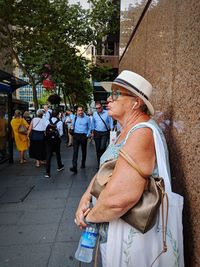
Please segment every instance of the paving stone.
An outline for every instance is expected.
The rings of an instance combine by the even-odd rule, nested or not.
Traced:
[[[74,256],[76,249],[78,244],[75,242],[58,242],[60,243],[55,243],[52,252],[51,257],[49,262],[48,267],[81,267],[92,267],[93,265],[93,263],[88,264],[84,263],[83,262],[80,266],[80,262],[75,259]],[[101,265],[97,266],[100,267],[100,266]]]
[[[42,267],[47,266],[48,259],[51,251],[51,248],[52,244],[36,244],[38,245],[32,244],[29,245],[25,244],[27,245],[14,246],[4,247],[0,247],[0,266],[3,267]]]
[[[6,190],[4,194],[0,197],[0,204],[11,203],[13,203],[22,202],[33,189],[34,187],[34,185],[30,186],[26,186],[16,187],[10,187],[6,188]]]
[[[66,199],[68,192],[68,190],[71,188],[67,187],[69,188],[65,188],[65,190],[60,190],[56,189],[52,190],[35,190],[35,187],[32,191],[27,198],[27,200],[36,200],[51,199],[55,199],[62,198]]]
[[[24,213],[24,211],[19,211],[11,212],[13,211],[8,212],[8,211],[6,212],[0,212],[0,225],[13,225],[13,224],[15,225],[23,215]]]
[[[81,232],[74,222],[74,215],[82,194],[87,187],[96,171],[96,158],[94,146],[89,145],[86,165],[86,169],[80,169],[81,161],[81,151],[79,151],[78,172],[77,176],[68,171],[71,166],[72,156],[72,148],[66,149],[65,144],[62,142],[61,152],[63,162],[66,168],[61,172],[57,172],[57,164],[55,154],[52,159],[52,179],[44,179],[45,166],[36,169],[34,161],[30,159],[28,163],[22,165],[18,163],[18,153],[15,151],[15,164],[10,164],[6,163],[0,166],[0,197],[5,194],[5,190],[9,188],[13,188],[12,197],[16,194],[17,188],[29,186],[34,186],[34,188],[22,202],[14,203],[0,203],[0,267],[80,267],[80,263],[74,259],[74,254],[77,248]],[[94,265],[92,264],[82,264],[81,267],[90,267]]]
[[[62,223],[66,222],[69,218],[74,222],[75,213],[79,203],[80,199],[80,197],[70,197],[67,199],[67,203],[64,211],[62,216],[61,223]]]
[[[20,245],[42,243],[53,242],[58,228],[58,224],[54,223],[56,224],[44,224],[24,225],[14,225],[0,226],[0,246],[6,246],[9,250],[9,246],[18,244]]]
[[[63,209],[61,208],[53,209],[52,211],[51,207],[51,203],[49,203],[49,209],[40,209],[28,211],[24,212],[18,223],[20,225],[33,224],[58,223],[61,219],[63,211]]]

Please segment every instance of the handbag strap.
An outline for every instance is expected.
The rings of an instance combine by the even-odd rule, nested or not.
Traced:
[[[77,118],[77,117],[76,115],[74,120],[73,127],[74,131],[75,130],[75,126]]]
[[[32,129],[35,129],[38,124],[40,123],[41,119],[40,119]]]
[[[161,203],[162,211],[161,209],[162,215],[162,234],[163,246],[162,250],[152,263],[150,266],[150,267],[154,266],[153,265],[160,256],[167,251],[167,247],[166,238],[167,231],[168,213],[169,205],[168,196],[164,189],[159,182],[157,185],[159,188],[162,194],[161,199]],[[149,176],[145,176],[143,172],[141,170],[133,160],[124,150],[125,149],[121,149],[119,153],[129,164],[131,166],[141,175],[141,177],[147,180]],[[164,199],[166,199],[166,215],[165,217]]]
[[[108,127],[106,123],[103,119],[98,112],[97,113],[101,119],[105,126],[107,130],[108,131],[109,131]]]
[[[134,126],[128,133],[126,137],[125,142],[126,142],[131,133],[133,129],[139,126],[147,127],[151,129],[153,133],[155,146],[156,153],[156,157],[158,169],[159,176],[163,177],[165,184],[165,191],[168,193],[172,192],[170,177],[170,174],[167,168],[167,159],[165,153],[164,145],[160,134],[157,128],[152,123],[148,122],[143,122]]]
[[[146,180],[147,180],[149,176],[146,176],[138,166],[131,158],[124,150],[122,147],[119,153],[119,155],[121,155],[129,164],[131,166],[141,175],[141,177],[145,179]]]

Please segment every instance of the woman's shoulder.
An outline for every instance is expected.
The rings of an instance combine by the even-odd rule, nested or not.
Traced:
[[[159,127],[156,122],[152,119],[150,119],[147,121],[141,122],[131,128],[128,133],[126,137],[126,141],[127,140],[129,136],[133,134],[135,132],[136,135],[140,133],[138,132],[142,132],[141,131],[137,131],[135,130],[142,129],[143,131],[150,132],[151,132],[153,128],[155,128],[159,130],[160,131]]]
[[[22,120],[22,118],[17,118],[13,117],[11,121],[11,123],[16,123]]]
[[[45,120],[45,118],[41,117],[35,117],[31,120],[39,121],[40,120]]]
[[[131,150],[135,150],[145,148],[143,149],[149,148],[150,144],[153,144],[153,140],[154,140],[153,134],[151,126],[154,125],[154,121],[153,123],[150,119],[149,121],[143,122],[140,123],[131,128],[127,134],[125,139],[124,142],[124,146]]]

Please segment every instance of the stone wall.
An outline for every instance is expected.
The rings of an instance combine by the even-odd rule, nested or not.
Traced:
[[[184,230],[185,264],[188,267],[200,267],[200,228],[199,224],[200,220],[200,1],[194,0],[154,0],[151,4],[125,53],[121,59],[120,64],[120,71],[125,69],[134,71],[146,77],[152,84],[154,88],[154,93],[152,97],[152,102],[156,111],[156,118],[160,122],[165,132],[169,148],[173,187],[174,191],[183,195],[185,199],[184,212]],[[121,34],[126,31],[121,26]]]

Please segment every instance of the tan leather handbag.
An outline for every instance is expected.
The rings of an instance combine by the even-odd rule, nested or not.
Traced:
[[[27,135],[28,130],[27,129],[25,126],[26,125],[20,124],[18,128],[18,131],[20,134]]]
[[[123,220],[141,232],[144,233],[151,229],[155,225],[156,219],[161,202],[163,203],[163,199],[165,194],[164,189],[164,183],[163,178],[150,176],[151,177],[145,177],[145,176],[136,164],[125,151],[121,148],[119,155],[123,157],[129,164],[131,166],[145,179],[147,180],[147,184],[143,194],[137,204],[121,217]],[[97,198],[98,198],[101,192],[105,187],[107,183],[110,179],[112,175],[113,170],[114,170],[117,159],[112,159],[112,160],[105,162],[101,167],[96,175],[91,191],[91,194]]]

